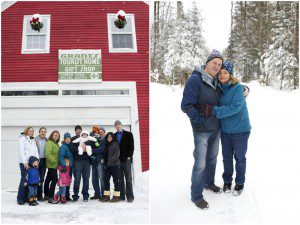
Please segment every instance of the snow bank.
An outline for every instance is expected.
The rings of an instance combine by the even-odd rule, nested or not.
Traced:
[[[2,206],[1,213],[1,223],[8,223],[6,224],[15,223],[29,224],[50,223],[66,223],[113,224],[142,224],[149,223],[149,201],[147,189],[148,183],[148,173],[145,172],[136,177],[136,182],[134,187],[135,199],[133,203],[122,202],[118,203],[102,203],[96,200],[90,200],[87,202],[82,202],[82,196],[80,196],[80,200],[76,203],[70,202],[64,205],[54,205],[43,202],[36,207],[32,207],[28,205],[19,206],[16,202],[17,190],[2,190],[2,195],[1,202]],[[93,190],[89,190],[90,196],[94,194]]]
[[[217,195],[204,190],[204,197],[210,204],[210,208],[206,211],[202,211],[194,206],[190,199],[191,172],[194,160],[192,155],[194,146],[191,126],[188,118],[180,109],[183,89],[178,86],[173,88],[159,84],[151,83],[150,101],[151,107],[150,114],[151,118],[150,135],[151,156],[150,205],[151,210],[150,219],[153,223],[277,223],[300,223],[299,209],[300,199],[297,189],[300,184],[299,172],[300,168],[299,129],[300,125],[299,114],[299,90],[291,92],[278,91],[268,87],[262,87],[257,81],[247,84],[251,91],[247,101],[252,128],[247,156],[247,173],[244,193],[238,197],[223,193]],[[223,186],[222,174],[223,170],[221,150],[220,145],[216,175],[216,185]]]

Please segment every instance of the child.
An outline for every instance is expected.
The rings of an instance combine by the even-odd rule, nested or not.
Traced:
[[[33,156],[32,155],[29,159],[29,165],[30,167],[27,172],[27,179],[25,179],[25,187],[27,183],[28,184],[29,194],[28,193],[29,199],[29,204],[30,206],[34,206],[38,205],[37,200],[37,190],[39,183],[39,172],[38,168],[39,164],[39,160],[37,157]]]
[[[73,143],[80,143],[78,149],[78,154],[81,155],[83,154],[82,144],[86,142],[87,141],[91,141],[95,142],[97,141],[96,138],[90,136],[87,131],[82,131],[81,136],[73,141]],[[89,156],[93,155],[92,154],[92,150],[91,146],[87,145],[86,146],[86,151]]]
[[[120,159],[119,161],[120,152],[119,145],[114,134],[111,132],[109,132],[106,137],[107,144],[105,150],[104,155],[105,153],[105,173],[104,177],[105,181],[105,188],[104,195],[102,199],[103,202],[119,202],[120,200],[120,183],[119,179],[120,169]],[[110,181],[111,175],[113,178],[114,186],[113,199],[110,200]]]
[[[64,204],[67,202],[66,195],[66,188],[70,186],[72,178],[70,176],[70,160],[66,158],[64,160],[66,166],[64,167],[60,165],[58,167],[59,173],[59,177],[58,181],[59,191],[54,195],[53,204],[57,204],[59,201],[59,197],[62,204]]]
[[[91,131],[90,136],[97,138],[101,137],[100,136],[99,133],[100,129],[98,125],[96,125],[92,127],[92,133]]]

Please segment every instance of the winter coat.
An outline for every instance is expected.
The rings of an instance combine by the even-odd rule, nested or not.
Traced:
[[[74,161],[81,160],[89,160],[90,157],[88,156],[87,152],[83,152],[83,154],[81,155],[78,154],[78,151],[79,143],[73,143],[73,141],[79,137],[75,136],[71,138],[70,148],[71,152],[73,155]],[[99,143],[98,142],[88,141],[86,142],[85,143],[85,144],[91,146],[92,150],[93,152],[95,148],[99,147]]]
[[[102,138],[97,138],[99,144],[100,145],[93,150],[93,155],[91,155],[95,157],[94,160],[96,163],[100,163],[104,158],[104,152],[107,144],[106,137],[105,135],[105,137],[101,139]]]
[[[118,142],[116,141],[110,141],[112,142],[108,143],[105,149],[105,165],[108,167],[120,165],[120,161],[119,159],[120,155],[120,151]]]
[[[235,85],[229,83],[224,85],[220,84],[219,85],[222,91],[221,102],[220,106],[213,106],[213,112],[218,119],[220,119],[222,132],[229,133],[237,133],[246,132],[251,130],[251,128],[247,106],[244,95],[244,86],[239,83]]]
[[[66,166],[66,164],[64,160],[65,158],[69,159],[70,162],[70,166],[72,166],[74,161],[73,156],[73,155],[70,150],[70,144],[62,143],[62,144],[59,151],[59,164],[62,166]]]
[[[89,136],[85,138],[81,137],[78,138],[72,141],[74,143],[79,143],[79,146],[82,146],[82,144],[88,142],[86,141],[91,141],[96,142],[97,140],[97,139],[91,136]]]
[[[28,163],[30,156],[34,156],[38,158],[39,158],[38,147],[37,149],[36,141],[28,136],[21,136],[19,139],[19,163],[23,163],[24,165],[27,163]]]
[[[132,158],[134,150],[134,140],[133,136],[131,132],[127,131],[124,130],[122,135],[121,142],[119,145],[120,151],[120,161],[122,162],[126,162],[127,158],[130,157],[132,161]],[[113,134],[117,137],[117,133]]]
[[[70,186],[72,179],[70,176],[70,166],[66,166],[66,171],[67,172],[63,173],[60,171],[64,168],[60,165],[58,167],[59,173],[58,186]]]
[[[181,104],[181,110],[189,117],[193,127],[195,126],[199,131],[204,132],[208,132],[219,131],[220,127],[218,119],[213,116],[206,116],[201,114],[199,108],[201,104],[206,104],[214,106],[219,106],[220,102],[220,90],[218,86],[218,81],[216,77],[211,81],[209,76],[204,70],[206,66],[203,66],[193,71],[189,79],[188,79],[184,89],[183,96]]]
[[[30,167],[27,172],[27,182],[25,178],[25,180],[28,184],[29,185],[38,185],[39,181],[39,172],[38,167],[34,167],[33,163],[38,160],[39,160],[38,158],[34,156],[30,156],[29,161],[28,163]]]
[[[33,139],[35,139],[37,147],[38,147],[38,150],[40,158],[45,158],[45,147],[47,139],[47,138],[42,139],[38,136],[37,136]],[[45,144],[44,147],[43,149],[42,146],[41,147],[39,142],[41,141],[44,141]]]
[[[59,145],[52,140],[48,140],[46,143],[45,151],[46,159],[46,167],[48,168],[52,168],[57,169],[59,160]]]

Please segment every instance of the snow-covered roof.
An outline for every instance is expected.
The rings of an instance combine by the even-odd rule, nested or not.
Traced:
[[[11,6],[18,1],[5,1],[1,3],[1,12],[2,12]]]

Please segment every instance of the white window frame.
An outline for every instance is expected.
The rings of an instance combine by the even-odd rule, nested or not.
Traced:
[[[135,21],[134,14],[126,14],[127,19],[128,18],[131,18],[132,24],[132,32],[122,32],[121,34],[132,34],[132,36],[133,48],[113,48],[112,39],[112,35],[114,34],[118,34],[120,33],[113,33],[111,30],[111,26],[110,19],[112,18],[116,18],[117,14],[107,14],[107,22],[108,32],[109,48],[109,52],[112,53],[136,53],[137,51],[136,31],[135,26]]]
[[[28,24],[26,24],[27,19],[32,17],[32,15],[24,15],[23,22],[23,26],[22,43],[22,54],[35,54],[46,53],[50,53],[50,29],[51,15],[41,15],[42,20],[47,20],[47,31],[45,43],[46,48],[43,50],[27,49],[26,46],[27,41],[26,26],[28,26]]]

